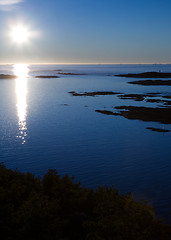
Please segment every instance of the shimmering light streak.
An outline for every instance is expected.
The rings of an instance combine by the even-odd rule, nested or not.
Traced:
[[[17,109],[18,121],[19,133],[17,136],[17,138],[21,139],[22,144],[26,143],[27,129],[26,119],[27,115],[27,85],[28,69],[28,65],[24,64],[17,64],[15,65],[14,66],[14,73],[17,77],[16,82],[16,91],[17,105],[16,103]]]

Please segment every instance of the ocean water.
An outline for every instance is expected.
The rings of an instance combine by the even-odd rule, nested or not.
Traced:
[[[13,169],[17,168],[23,172],[31,172],[38,176],[42,176],[48,169],[55,168],[60,175],[67,174],[73,176],[85,186],[95,188],[99,185],[112,185],[118,189],[120,193],[132,192],[136,200],[143,199],[152,204],[156,211],[157,216],[171,222],[171,132],[165,133],[155,132],[145,129],[149,127],[171,129],[171,125],[154,122],[146,122],[138,120],[129,120],[120,116],[109,116],[95,112],[95,110],[106,110],[115,111],[114,106],[139,106],[156,107],[162,104],[121,99],[117,95],[107,96],[71,96],[70,91],[82,92],[87,91],[111,91],[123,93],[134,93],[143,94],[151,92],[156,93],[160,92],[164,95],[171,95],[171,87],[165,86],[144,86],[128,84],[127,82],[135,79],[122,78],[114,76],[115,74],[144,72],[149,71],[156,71],[171,72],[171,65],[154,65],[0,65],[0,74],[15,74],[19,78],[12,80],[0,80],[0,161],[5,163],[7,167]],[[34,78],[39,75],[58,75],[61,77],[59,78]],[[59,71],[86,74],[88,75],[59,75]]]

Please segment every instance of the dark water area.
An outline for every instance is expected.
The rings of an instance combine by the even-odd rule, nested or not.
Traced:
[[[163,96],[171,96],[171,86],[145,86],[128,84],[132,79],[113,76],[117,74],[137,73],[153,71],[171,72],[171,65],[119,65],[4,65],[0,65],[0,74],[16,74],[17,79],[0,79],[0,161],[5,163],[7,167],[13,169],[17,168],[23,172],[29,171],[40,177],[51,168],[55,168],[62,175],[67,173],[71,176],[75,176],[76,181],[81,181],[82,185],[95,188],[99,185],[112,185],[122,193],[132,192],[136,199],[143,199],[149,202],[155,209],[158,216],[166,221],[171,222],[171,137],[171,132],[150,131],[148,128],[171,130],[171,124],[166,124],[156,121],[144,121],[136,119],[127,119],[122,116],[100,114],[95,110],[106,110],[116,112],[115,106],[132,106],[154,108],[171,108],[158,101],[147,101],[150,96],[140,101],[133,99],[122,98],[117,95],[74,96],[68,92],[74,91],[78,93],[91,92],[113,91],[122,94],[141,94],[146,95],[150,93],[159,94],[151,98],[163,100]],[[35,78],[40,75],[58,76],[61,78]],[[60,74],[58,72],[79,74],[75,75]]]

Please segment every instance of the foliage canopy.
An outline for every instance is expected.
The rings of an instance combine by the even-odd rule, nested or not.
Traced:
[[[49,170],[42,179],[37,177],[30,173],[24,174],[15,169],[15,171],[7,169],[2,163],[0,166],[0,228],[1,240],[23,239],[28,240],[46,239],[51,240],[129,240],[156,240],[163,239],[161,240],[171,239],[171,233],[170,226],[165,225],[160,221],[156,219],[152,207],[144,203],[135,201],[131,194],[124,195],[120,195],[115,188],[100,187],[96,190],[89,189],[81,186],[80,183],[76,183],[67,175],[60,177],[56,170]]]

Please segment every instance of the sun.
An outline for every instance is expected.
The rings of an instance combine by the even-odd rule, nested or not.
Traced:
[[[14,27],[13,27],[11,31],[11,36],[13,41],[19,44],[24,43],[28,41],[30,36],[29,31],[25,26],[19,25]]]

